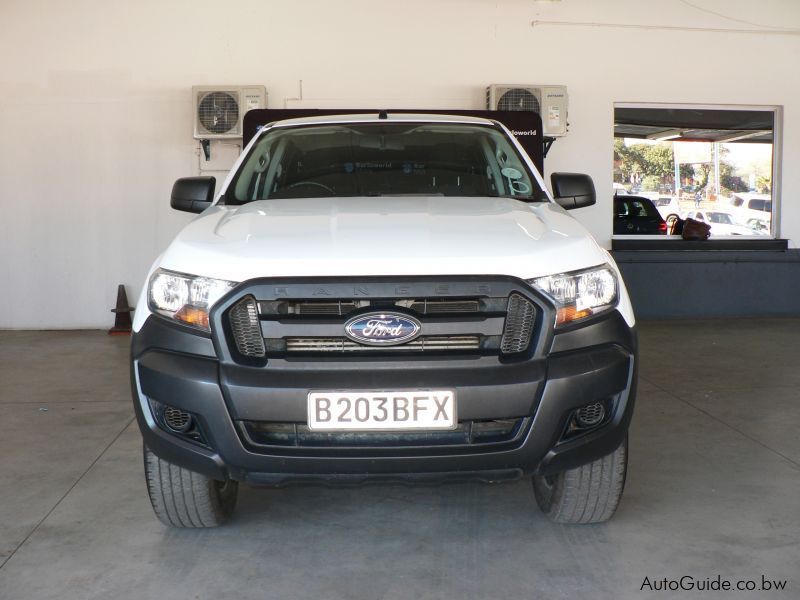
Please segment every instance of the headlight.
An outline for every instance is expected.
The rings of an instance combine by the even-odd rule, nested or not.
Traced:
[[[557,308],[556,326],[580,320],[610,309],[616,306],[618,295],[617,276],[611,267],[605,265],[587,270],[553,275],[527,280],[531,285],[549,296],[555,301]]]
[[[159,314],[200,329],[209,331],[208,313],[211,307],[226,293],[237,284],[227,281],[181,274],[159,269],[154,273],[149,282],[148,295],[149,306],[152,311]]]

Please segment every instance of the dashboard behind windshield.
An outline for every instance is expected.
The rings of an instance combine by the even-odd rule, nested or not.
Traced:
[[[225,199],[226,204],[240,204],[257,200],[296,198],[402,195],[490,197],[508,196],[527,201],[539,201],[548,199],[517,150],[502,130],[489,126],[454,123],[346,123],[274,128],[263,133],[251,149],[228,189]]]

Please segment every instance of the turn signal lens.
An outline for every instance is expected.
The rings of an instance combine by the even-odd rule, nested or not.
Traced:
[[[207,310],[185,305],[174,314],[174,318],[187,324],[207,330],[209,329],[208,311]]]
[[[587,309],[580,311],[571,306],[567,307],[557,309],[556,322],[556,326],[569,322],[581,319],[593,315],[592,311]]]

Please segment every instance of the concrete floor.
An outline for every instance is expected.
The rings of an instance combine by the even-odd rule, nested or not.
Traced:
[[[629,481],[619,510],[611,523],[594,526],[555,526],[536,511],[528,481],[497,485],[459,484],[423,487],[376,485],[360,488],[299,487],[280,490],[241,489],[238,512],[228,527],[205,531],[166,530],[151,513],[143,478],[140,441],[128,395],[127,338],[111,338],[100,332],[0,332],[0,596],[1,600],[57,599],[235,598],[406,599],[578,598],[609,599],[675,596],[639,591],[646,576],[652,581],[689,575],[695,578],[788,579],[786,592],[734,594],[738,598],[800,598],[800,319],[641,323],[641,391],[632,429]]]

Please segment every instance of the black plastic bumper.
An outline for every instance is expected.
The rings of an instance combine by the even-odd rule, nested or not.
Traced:
[[[247,447],[237,427],[237,419],[305,420],[305,399],[309,389],[375,389],[374,372],[350,361],[326,362],[301,368],[275,361],[270,369],[243,369],[232,374],[221,369],[211,339],[152,316],[132,340],[132,389],[136,414],[146,445],[161,458],[220,480],[230,478],[255,484],[278,485],[295,480],[321,479],[334,482],[357,482],[369,477],[414,480],[476,478],[495,481],[530,474],[548,474],[587,463],[613,451],[625,437],[632,414],[636,389],[636,334],[616,311],[598,321],[554,335],[548,358],[506,364],[496,358],[390,361],[378,367],[384,390],[445,385],[456,392],[460,418],[530,417],[530,424],[515,443],[496,446],[362,448],[345,450],[324,448],[277,448],[268,452]],[[159,426],[150,409],[150,399],[194,413],[205,438],[203,445],[176,435]],[[567,439],[564,434],[574,409],[596,401],[609,401],[614,411],[604,426]]]

